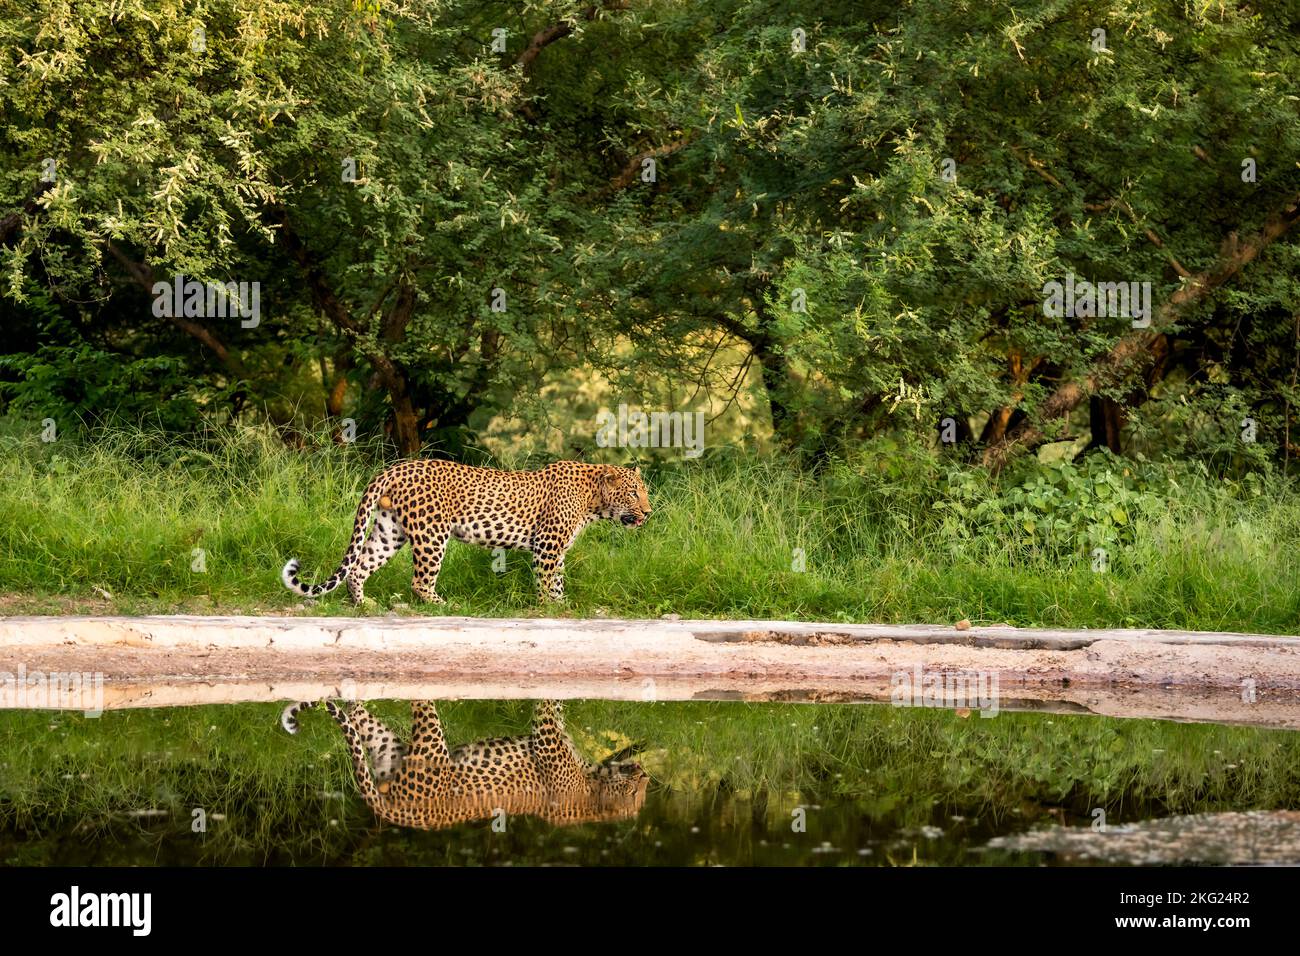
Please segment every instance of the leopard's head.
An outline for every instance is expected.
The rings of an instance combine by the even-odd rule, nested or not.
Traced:
[[[628,817],[636,815],[643,806],[650,777],[635,759],[620,760],[612,758],[596,766],[590,777],[593,796],[604,812],[617,816]]]
[[[652,511],[645,486],[639,468],[631,469],[606,464],[597,475],[594,510],[599,517],[618,522],[629,527],[640,527]]]

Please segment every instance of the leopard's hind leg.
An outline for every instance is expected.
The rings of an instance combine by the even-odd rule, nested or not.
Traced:
[[[361,741],[366,748],[376,780],[382,784],[392,779],[401,767],[407,750],[394,732],[367,711],[361,703],[353,702],[348,705],[348,713],[352,723],[359,733]]]
[[[406,749],[395,733],[367,711],[360,702],[342,702],[342,706],[334,705],[331,709],[331,715],[342,715],[356,732],[358,741],[365,749],[376,780],[381,783],[391,780],[402,764]],[[286,706],[281,715],[281,725],[288,733],[295,734],[300,730],[297,716],[301,711],[329,701],[306,701]]]
[[[347,587],[354,603],[361,604],[364,600],[364,585],[369,576],[388,562],[406,542],[407,537],[396,515],[391,510],[378,510],[369,534],[347,578]]]

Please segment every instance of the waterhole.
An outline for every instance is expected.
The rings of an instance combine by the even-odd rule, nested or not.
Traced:
[[[1300,863],[1300,734],[1283,729],[1059,713],[833,702],[594,700],[407,700],[381,699],[308,708],[297,716],[298,733],[285,731],[282,702],[135,708],[88,714],[82,710],[15,709],[0,711],[0,858],[7,865],[409,865],[861,865],[865,866]],[[344,739],[347,722],[373,738],[360,773]],[[384,733],[402,753],[373,750]],[[428,745],[440,733],[446,748]]]

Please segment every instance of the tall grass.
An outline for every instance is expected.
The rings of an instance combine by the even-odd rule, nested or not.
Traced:
[[[876,445],[812,475],[777,457],[718,455],[693,462],[652,464],[647,471],[655,514],[635,533],[603,523],[590,527],[569,554],[564,608],[537,609],[528,555],[512,552],[504,575],[493,572],[489,551],[452,543],[438,585],[447,607],[419,606],[410,594],[410,552],[403,552],[366,584],[376,606],[352,610],[343,589],[310,603],[282,588],[278,571],[289,556],[302,559],[305,579],[324,579],[341,557],[358,497],[379,464],[376,448],[329,445],[293,451],[257,431],[226,431],[181,446],[149,433],[118,431],[78,444],[0,436],[0,611],[376,613],[509,615],[538,614],[815,618],[845,621],[971,621],[1053,626],[1136,626],[1291,632],[1300,613],[1300,557],[1287,545],[1300,533],[1300,500],[1291,484],[1276,475],[1224,481],[1194,470],[1094,456],[1080,465],[1027,466],[1000,479],[921,451]]]

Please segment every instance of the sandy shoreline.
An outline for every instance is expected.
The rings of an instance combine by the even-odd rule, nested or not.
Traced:
[[[801,622],[344,617],[51,617],[0,617],[0,684],[7,674],[94,673],[102,675],[105,709],[352,696],[360,698],[602,698],[636,700],[736,699],[741,700],[899,701],[928,706],[960,706],[937,690],[955,675],[979,676],[984,693],[995,692],[993,710],[1044,710],[1300,728],[1300,637],[1149,630],[1069,630],[984,627],[851,625]],[[2,706],[52,706],[37,695],[16,699],[12,683]]]

